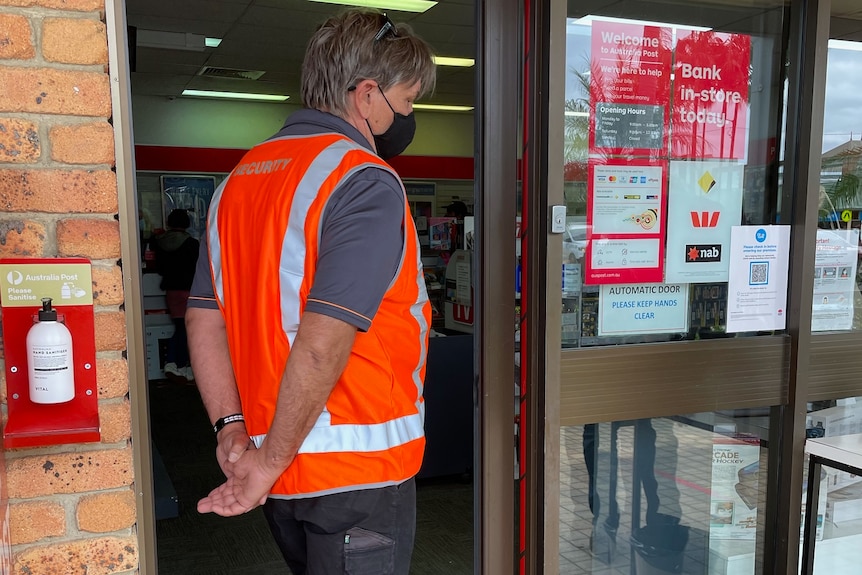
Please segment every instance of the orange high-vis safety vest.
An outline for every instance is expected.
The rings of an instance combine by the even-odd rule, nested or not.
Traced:
[[[376,155],[339,133],[283,138],[266,141],[250,150],[213,196],[208,217],[207,235],[214,290],[225,321],[230,354],[249,434],[260,447],[274,417],[281,380],[315,275],[323,215],[330,197],[347,178],[368,166],[396,173]],[[345,369],[311,432],[305,439],[295,459],[272,488],[271,497],[305,497],[398,484],[416,475],[421,465],[425,446],[423,388],[431,311],[424,283],[418,238],[405,196],[403,222],[404,247],[398,271],[390,284],[367,333],[358,333]]]

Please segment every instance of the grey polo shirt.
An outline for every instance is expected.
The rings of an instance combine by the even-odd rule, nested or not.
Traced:
[[[349,177],[334,193],[323,214],[319,252],[315,276],[305,309],[344,321],[363,331],[367,331],[385,293],[397,271],[404,243],[402,220],[405,212],[404,197],[400,184],[390,172],[370,166]],[[318,110],[304,109],[291,115],[282,129],[272,137],[339,133],[374,151],[358,130],[341,118]],[[188,303],[189,307],[217,308],[209,265],[206,237],[201,238],[201,251]],[[247,233],[254,234],[255,230],[249,229]]]

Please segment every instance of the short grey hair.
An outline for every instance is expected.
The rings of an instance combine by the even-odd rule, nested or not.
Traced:
[[[433,92],[436,81],[436,68],[430,46],[415,34],[407,24],[396,24],[393,30],[376,41],[375,37],[387,20],[381,12],[366,10],[351,10],[329,18],[313,35],[308,43],[302,67],[301,96],[305,107],[326,111],[344,118],[348,111],[348,90],[364,80],[375,80],[384,91],[397,84],[414,84],[420,82],[420,97]]]

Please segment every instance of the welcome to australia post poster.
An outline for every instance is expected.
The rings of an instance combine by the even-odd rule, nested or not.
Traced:
[[[596,20],[591,25],[590,101],[591,105],[589,143],[591,155],[665,156],[668,147],[669,107],[672,48],[672,30],[668,27],[620,23]]]
[[[585,284],[657,283],[662,282],[666,223],[665,213],[671,64],[672,56],[672,30],[668,27],[601,21],[594,21],[591,32],[590,121],[589,145],[590,153],[587,202],[588,246],[585,261]]]

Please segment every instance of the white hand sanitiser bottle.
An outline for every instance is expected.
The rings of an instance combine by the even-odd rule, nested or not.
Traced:
[[[38,322],[31,327],[26,338],[26,347],[28,363],[30,401],[40,404],[53,404],[66,402],[72,400],[75,394],[72,343],[71,333],[65,325],[57,320],[57,312],[52,307],[52,298],[42,298],[42,309],[38,314]]]

